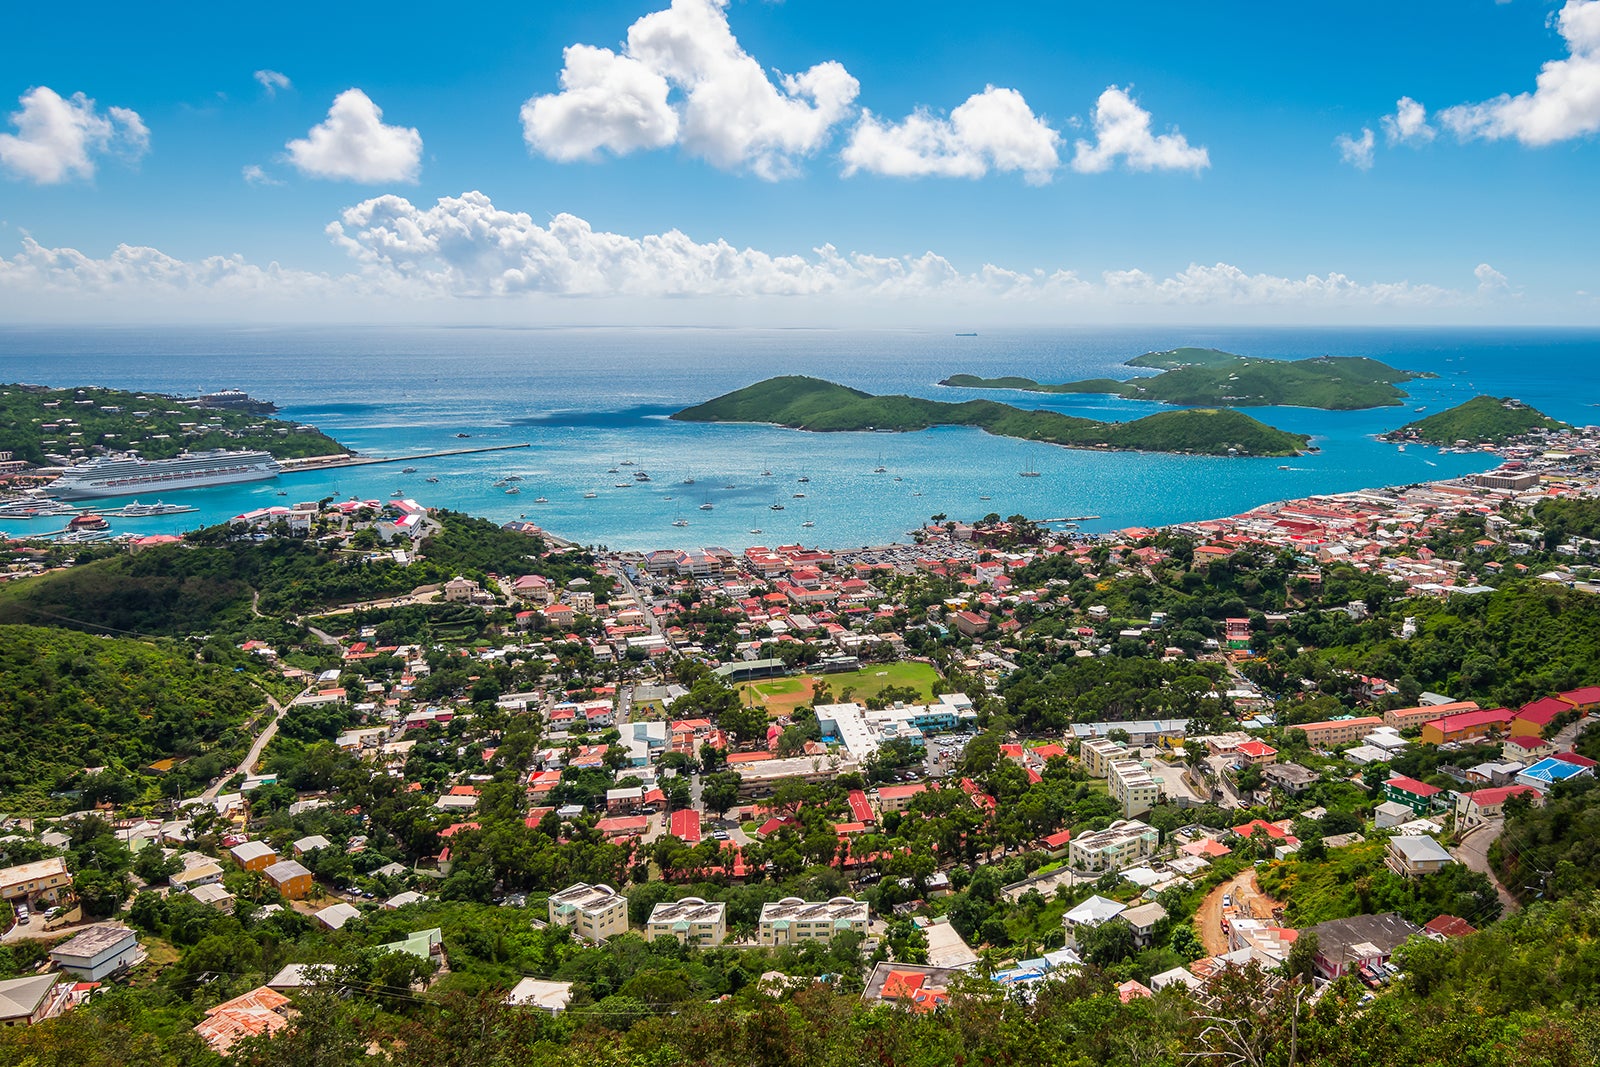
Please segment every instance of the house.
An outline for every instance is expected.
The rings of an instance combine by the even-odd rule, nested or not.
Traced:
[[[1393,776],[1383,784],[1383,794],[1386,800],[1405,805],[1418,815],[1425,815],[1448,802],[1450,798],[1448,793],[1439,788],[1405,776]]]
[[[60,976],[54,972],[0,981],[0,1027],[36,1024],[58,1013],[62,1005],[57,990]]]
[[[176,889],[192,891],[197,888],[212,885],[222,881],[225,872],[221,866],[207,857],[199,857],[194,861],[185,866],[183,870],[169,878],[169,884]]]
[[[313,882],[312,872],[297,861],[291,859],[277,862],[262,870],[263,877],[278,890],[281,895],[290,900],[302,899],[310,892]]]
[[[1075,949],[1079,946],[1079,938],[1081,933],[1094,928],[1118,916],[1125,910],[1125,906],[1114,900],[1094,895],[1065,913],[1062,920],[1065,938],[1065,947]]]
[[[1424,743],[1437,745],[1478,739],[1507,732],[1512,722],[1512,713],[1506,708],[1493,709],[1458,713],[1427,722],[1422,726],[1421,739]]]
[[[1517,784],[1530,786],[1542,792],[1546,791],[1556,783],[1583,776],[1593,776],[1594,772],[1593,768],[1556,757],[1548,757],[1520,771],[1516,778]]]
[[[71,877],[68,872],[65,859],[57,856],[45,859],[16,865],[0,869],[0,899],[25,902],[42,899],[53,903],[58,897],[60,890],[70,885]]]
[[[1238,745],[1234,751],[1240,761],[1248,765],[1264,767],[1275,763],[1277,750],[1271,746],[1259,740],[1249,740]]]
[[[98,982],[143,961],[145,954],[133,929],[114,924],[101,924],[87,928],[68,941],[51,950],[49,956],[59,967],[87,981]]]
[[[726,904],[721,902],[709,903],[702,898],[690,896],[674,902],[664,902],[655,905],[646,924],[645,939],[652,942],[660,937],[672,937],[686,944],[706,947],[720,944],[726,936]]]
[[[612,788],[606,791],[606,809],[609,814],[623,814],[635,812],[643,806],[644,791],[641,786]]]
[[[1117,820],[1102,830],[1080,835],[1069,843],[1069,865],[1075,869],[1090,872],[1106,872],[1118,870],[1153,854],[1159,842],[1159,832],[1149,825],[1137,820]]]
[[[627,899],[610,886],[602,883],[594,885],[579,882],[548,898],[549,923],[569,927],[575,936],[597,943],[628,931]]]
[[[1396,836],[1388,840],[1385,861],[1389,868],[1403,877],[1411,878],[1439,872],[1456,862],[1453,856],[1432,838],[1425,836]]]
[[[359,909],[348,903],[340,901],[315,913],[314,918],[320,925],[329,930],[336,931],[342,929],[349,921],[360,917],[361,913]]]
[[[1538,735],[1525,735],[1509,737],[1501,743],[1502,759],[1518,761],[1526,766],[1555,753],[1556,747],[1553,742],[1549,741]]]
[[[867,978],[862,997],[864,1004],[887,1004],[917,1013],[932,1011],[949,1001],[948,984],[960,971],[927,965],[882,962],[877,964]]]
[[[1167,919],[1169,913],[1159,904],[1153,902],[1124,910],[1115,917],[1125,923],[1132,929],[1135,945],[1139,948],[1146,948],[1154,943],[1156,925]]]
[[[1374,824],[1377,829],[1390,829],[1412,820],[1416,814],[1411,807],[1406,804],[1394,801],[1385,801],[1376,806],[1374,813]]]
[[[194,887],[189,890],[191,897],[225,914],[232,914],[235,902],[235,896],[219,884],[212,883]]]
[[[331,844],[326,838],[320,835],[311,835],[294,841],[292,848],[294,856],[298,858],[316,850],[329,848]]]
[[[777,902],[764,904],[758,921],[758,944],[772,946],[831,940],[838,933],[849,929],[866,934],[870,916],[869,903],[846,897],[835,897],[826,902],[808,902],[796,897],[787,897]]]
[[[1393,912],[1375,915],[1362,915],[1320,923],[1308,929],[1317,936],[1316,971],[1321,977],[1332,980],[1367,963],[1388,961],[1396,949],[1414,935],[1421,933],[1421,928]]]
[[[246,841],[230,849],[229,854],[241,868],[248,871],[263,871],[278,861],[277,853],[272,847],[261,841]]]
[[[1279,788],[1292,796],[1299,796],[1320,780],[1316,773],[1298,764],[1292,763],[1273,763],[1263,768],[1263,779],[1272,786]]]
[[[1474,792],[1457,794],[1454,811],[1458,831],[1464,832],[1487,821],[1503,817],[1505,802],[1513,797],[1520,796],[1526,797],[1535,804],[1542,802],[1543,794],[1537,789],[1527,784],[1480,789]]]
[[[532,978],[523,978],[509,992],[504,1001],[507,1005],[519,1007],[532,1007],[555,1014],[565,1010],[571,1002],[573,983],[540,980]]]
[[[289,1024],[291,1007],[288,997],[267,986],[262,986],[218,1005],[207,1011],[205,1020],[193,1028],[218,1055],[228,1056],[235,1044],[246,1038],[272,1034]]]
[[[1462,919],[1448,914],[1443,914],[1425,924],[1423,928],[1424,934],[1433,940],[1442,941],[1452,938],[1463,937],[1476,932],[1476,928]]]

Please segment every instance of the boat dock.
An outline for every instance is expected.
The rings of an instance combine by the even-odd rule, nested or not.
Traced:
[[[1081,516],[1074,516],[1051,518],[1047,518],[1035,520],[1038,524],[1048,524],[1075,523],[1100,520],[1101,516],[1097,515],[1083,515]]]
[[[531,448],[531,442],[460,448],[387,457],[354,456],[312,457],[279,461],[284,475],[310,470],[322,470],[355,466],[389,464],[436,458]]]

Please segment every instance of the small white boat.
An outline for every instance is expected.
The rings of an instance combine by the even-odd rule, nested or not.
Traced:
[[[639,483],[631,482],[620,482],[618,483],[614,483],[614,487],[619,488],[623,488],[632,487]]]
[[[753,528],[747,532],[756,535],[760,535],[763,531],[759,528]]]
[[[416,466],[408,466],[401,469],[401,473],[406,473],[406,474],[418,472]]]
[[[811,520],[807,520],[801,523],[802,528],[810,528],[815,526],[815,522]]]
[[[504,491],[508,495],[513,495],[520,494],[520,488],[516,486],[511,486]]]
[[[425,481],[430,484],[435,484],[439,483],[440,479],[435,476],[429,476]]]
[[[548,503],[548,498],[541,496],[536,498],[534,502],[539,504]]]
[[[707,502],[699,506],[699,510],[704,511],[710,511],[714,509],[714,504]]]
[[[770,506],[770,510],[775,511],[780,511],[785,510],[785,506],[780,503],[775,503]]]
[[[689,520],[682,518],[678,518],[671,523],[675,527],[687,527],[689,524]]]

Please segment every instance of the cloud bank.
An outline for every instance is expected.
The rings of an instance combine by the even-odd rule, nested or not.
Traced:
[[[1503,94],[1490,100],[1447,108],[1438,114],[1439,121],[1463,140],[1477,138],[1489,140],[1514,139],[1527,146],[1544,146],[1573,139],[1600,131],[1600,0],[1568,0],[1555,18],[1555,27],[1568,46],[1568,57],[1545,63],[1537,77],[1534,90],[1515,95]]]
[[[1033,185],[1047,182],[1061,163],[1057,151],[1061,136],[1030,109],[1019,91],[990,85],[953,110],[946,119],[921,109],[899,123],[886,123],[865,110],[842,153],[846,177],[861,171],[900,177],[933,176],[979,178],[991,170],[1021,172]]]
[[[18,98],[22,108],[9,116],[17,133],[0,133],[0,166],[14,176],[38,184],[57,184],[73,178],[93,178],[97,156],[112,154],[133,162],[143,156],[149,148],[149,131],[138,114],[128,108],[110,107],[103,114],[96,109],[95,102],[80,92],[66,99],[48,87],[38,86]]]
[[[1183,134],[1174,128],[1171,132],[1157,135],[1151,133],[1151,114],[1140,107],[1128,92],[1115,86],[1106,89],[1097,100],[1092,117],[1095,141],[1076,140],[1072,168],[1081,173],[1099,173],[1109,170],[1120,159],[1127,168],[1136,171],[1165,170],[1189,170],[1198,172],[1210,166],[1207,148],[1191,146]]]

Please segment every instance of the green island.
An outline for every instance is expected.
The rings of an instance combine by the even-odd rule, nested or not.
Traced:
[[[1563,429],[1566,425],[1513,398],[1498,398],[1486,395],[1475,397],[1452,408],[1407,424],[1384,436],[1386,440],[1416,442],[1448,446],[1459,442],[1501,444],[1534,431]]]
[[[1049,384],[1018,376],[988,378],[958,373],[938,383],[944,386],[1062,394],[1077,393],[1105,394],[1183,406],[1291,406],[1340,411],[1399,405],[1407,394],[1397,386],[1405,381],[1434,375],[1397,369],[1365,357],[1321,357],[1291,361],[1241,356],[1217,350],[1188,347],[1149,353],[1128,360],[1125,366],[1160,369],[1160,374],[1121,381],[1104,378]]]
[[[782,376],[759,382],[673,414],[675,420],[693,422],[759,422],[816,432],[868,431],[911,432],[944,425],[977,427],[991,434],[1072,447],[1225,455],[1294,456],[1307,447],[1309,437],[1276,429],[1237,411],[1200,409],[1159,413],[1125,423],[1099,421],[1039,410],[1029,411],[985,399],[951,403],[901,395],[879,396],[808,376]]]
[[[0,385],[0,451],[10,451],[15,459],[41,465],[52,463],[51,455],[71,456],[74,450],[132,451],[149,460],[172,458],[182,451],[260,449],[281,460],[347,454],[350,449],[311,426],[267,416],[270,405],[257,402],[224,408],[199,406],[196,401],[148,391],[134,392],[92,387],[53,389],[21,384]]]

